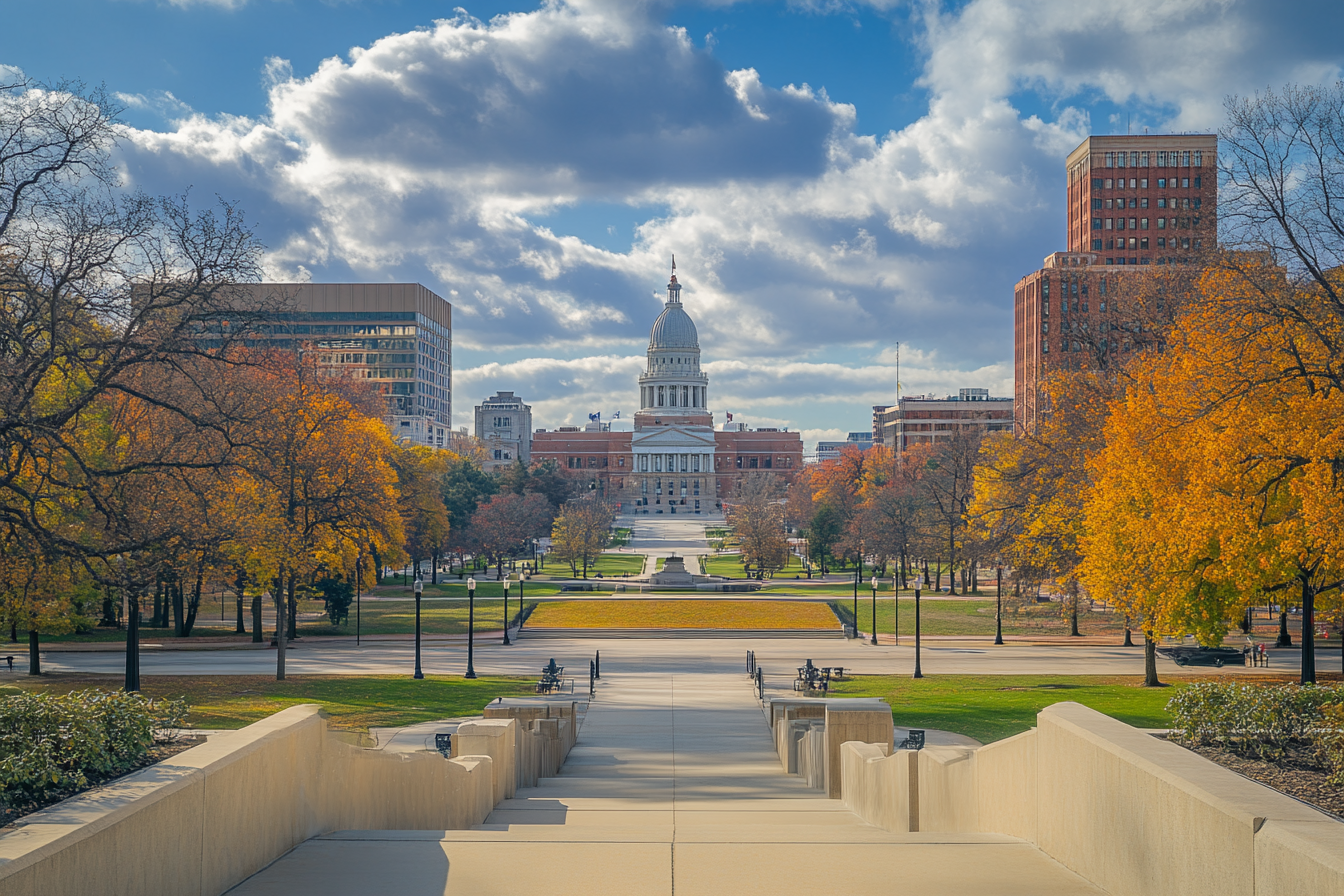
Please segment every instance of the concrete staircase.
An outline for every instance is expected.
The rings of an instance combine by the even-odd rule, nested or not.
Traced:
[[[781,770],[765,720],[743,676],[723,674],[612,672],[605,673],[598,700],[591,705],[575,746],[559,776],[545,779],[498,804],[485,823],[464,831],[345,831],[314,838],[230,892],[235,896],[356,896],[384,892],[430,896],[546,893],[550,896],[720,896],[923,893],[974,896],[1097,896],[1100,892],[1021,839],[991,834],[894,834],[865,823],[843,805]]]

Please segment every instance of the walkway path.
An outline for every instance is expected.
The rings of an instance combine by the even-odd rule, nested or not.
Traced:
[[[341,832],[313,839],[231,891],[236,896],[362,896],[383,891],[408,896],[519,894],[657,896],[864,894],[900,892],[1004,896],[1098,894],[1096,890],[1023,841],[996,835],[891,834],[862,822],[841,805],[780,771],[762,716],[742,675],[661,670],[655,661],[638,673],[607,675],[581,729],[580,738],[561,774],[502,803],[476,830],[447,832]]]

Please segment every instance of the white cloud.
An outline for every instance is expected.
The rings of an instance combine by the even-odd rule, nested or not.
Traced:
[[[170,131],[131,131],[123,163],[137,186],[170,193],[188,183],[242,201],[268,241],[273,276],[421,280],[454,302],[458,347],[537,355],[596,352],[584,362],[534,358],[457,372],[459,420],[475,398],[501,387],[536,396],[539,420],[574,423],[600,407],[629,406],[640,350],[672,252],[712,371],[711,394],[745,412],[800,416],[790,425],[833,430],[835,409],[890,400],[892,373],[875,355],[900,340],[905,391],[942,394],[968,384],[1011,395],[1010,287],[1048,252],[1062,248],[1061,157],[1094,127],[1087,105],[1098,96],[1136,108],[1136,127],[1214,127],[1224,93],[1292,79],[1320,80],[1339,70],[1332,28],[1295,29],[1310,1],[1140,0],[1080,12],[1072,0],[975,0],[955,7],[919,6],[927,112],[900,130],[873,135],[856,133],[857,109],[807,85],[768,85],[752,67],[730,71],[682,31],[659,24],[665,3],[609,0],[552,0],[539,9],[482,22],[461,13],[421,31],[391,35],[298,76],[283,58],[266,60],[270,112],[263,120],[176,110]],[[537,220],[588,202],[660,209],[638,227],[628,252],[606,250]],[[844,3],[801,2],[817,12],[844,10]]]

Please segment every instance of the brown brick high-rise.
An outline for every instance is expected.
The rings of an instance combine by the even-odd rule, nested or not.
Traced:
[[[1132,350],[1135,340],[1126,336],[1134,325],[1110,299],[1117,277],[1142,270],[1145,265],[1188,264],[1197,252],[1215,246],[1217,230],[1217,137],[1212,135],[1090,136],[1066,158],[1067,220],[1067,251],[1049,255],[1041,268],[1018,281],[1014,294],[1015,425],[1018,432],[1034,431],[1043,408],[1039,386],[1050,369],[1077,367],[1085,341],[1119,357]]]

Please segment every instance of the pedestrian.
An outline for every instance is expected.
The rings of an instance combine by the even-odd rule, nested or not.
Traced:
[[[6,659],[8,666],[8,671],[13,671],[14,665],[14,657],[11,655],[6,657]]]

